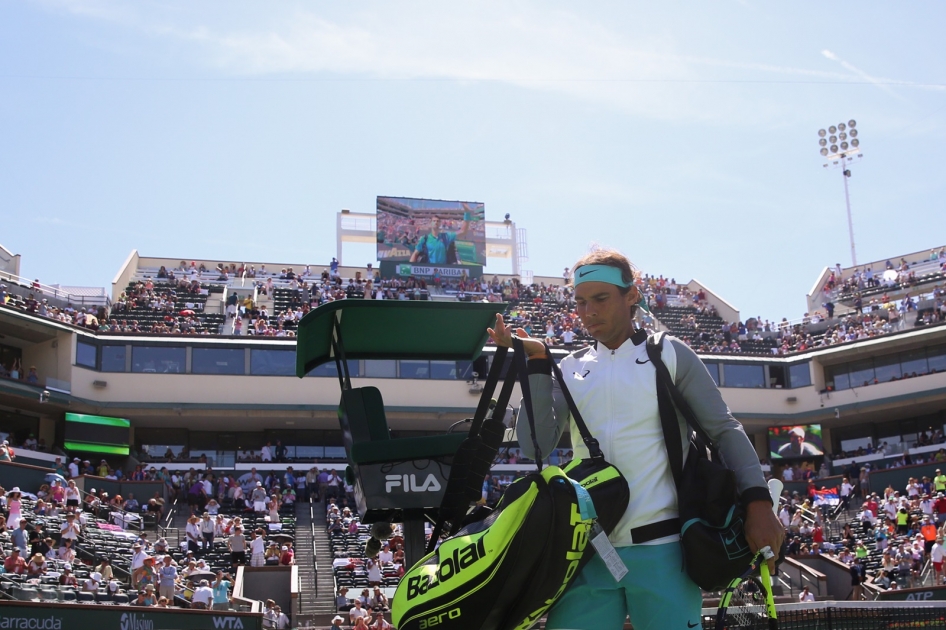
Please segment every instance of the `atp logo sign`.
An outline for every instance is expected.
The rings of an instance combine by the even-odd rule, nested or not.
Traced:
[[[417,476],[413,474],[405,474],[403,475],[385,475],[385,490],[389,495],[396,488],[400,488],[402,492],[436,492],[442,489],[437,477],[430,473],[422,483],[418,483]]]

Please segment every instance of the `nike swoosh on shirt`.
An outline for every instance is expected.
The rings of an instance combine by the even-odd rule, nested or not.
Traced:
[[[687,623],[687,627],[690,628],[695,628],[699,626],[700,625],[699,622],[695,623],[692,623],[688,621]]]
[[[641,361],[639,358],[635,360],[635,363],[638,364],[642,365],[650,362],[650,360]]]
[[[579,277],[584,277],[587,275],[591,275],[589,274],[594,273],[598,270],[596,269],[592,270],[591,270],[584,272],[579,272]]]

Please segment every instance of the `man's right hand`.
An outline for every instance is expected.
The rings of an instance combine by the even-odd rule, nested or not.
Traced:
[[[520,328],[513,329],[505,324],[502,314],[497,314],[495,328],[488,328],[487,331],[490,337],[497,346],[508,347],[512,347],[512,339],[513,333],[523,341],[523,346],[526,352],[528,359],[542,359],[547,358],[545,346],[540,340],[529,337],[526,333],[524,329]]]

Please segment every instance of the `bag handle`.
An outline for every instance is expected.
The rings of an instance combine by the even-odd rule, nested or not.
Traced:
[[[553,373],[565,398],[574,421],[583,441],[588,449],[592,459],[603,459],[603,455],[598,440],[592,436],[579,411],[565,383],[565,380],[560,368],[555,362],[547,345],[546,346],[546,351],[550,361]]]
[[[456,533],[468,507],[467,490],[474,484],[482,485],[485,477],[476,468],[475,458],[489,452],[490,460],[494,457],[503,435],[495,425],[502,422],[516,381],[517,366],[513,362],[509,367],[499,395],[493,407],[491,397],[498,383],[508,351],[507,347],[498,347],[490,366],[478,406],[471,423],[470,432],[456,453],[444,496],[426,548],[427,553],[433,552],[447,522],[451,522],[451,535]],[[492,422],[487,424],[487,415]],[[498,421],[496,413],[500,414]]]
[[[565,380],[560,368],[556,363],[547,344],[543,343],[553,375],[558,383],[561,391],[566,400],[570,412],[583,441],[588,449],[592,459],[604,459],[599,442],[592,436],[583,419],[573,398],[566,385]],[[514,337],[513,342],[515,353],[520,363],[519,377],[520,385],[524,397],[524,401],[535,443],[535,432],[532,407],[531,390],[528,380],[528,370],[522,341]]]
[[[497,347],[492,362],[485,379],[479,402],[473,417],[468,435],[471,438],[479,435],[483,424],[489,412],[492,396],[498,383],[508,350],[506,347]]]
[[[538,471],[542,471],[542,463],[543,457],[538,443],[529,377],[525,350],[522,340],[518,337],[514,335],[512,338],[512,346],[514,350],[514,360],[526,411],[527,419],[531,432],[532,441],[535,454],[535,460]]]

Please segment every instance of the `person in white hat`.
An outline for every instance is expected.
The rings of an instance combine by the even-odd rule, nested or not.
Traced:
[[[16,529],[22,517],[21,510],[21,492],[20,487],[16,486],[7,492],[7,511],[8,509],[7,526],[11,529]]]
[[[72,565],[69,563],[64,563],[61,573],[58,580],[60,585],[77,587],[78,583],[76,577],[72,573]]]
[[[206,609],[210,608],[213,600],[213,591],[209,584],[208,580],[204,579],[199,582],[198,588],[194,591],[191,602],[191,608],[200,609]]]
[[[332,620],[331,622],[332,624],[332,628],[341,628],[344,620],[341,616],[336,615]]]
[[[257,529],[252,531],[252,536],[250,544],[250,553],[251,551],[250,565],[254,567],[260,567],[265,565],[265,541],[263,537],[264,533],[262,529]]]
[[[258,481],[255,488],[253,490],[251,496],[251,501],[253,504],[254,511],[260,513],[266,511],[266,500],[267,498],[266,491],[263,487],[261,482]]]
[[[805,441],[806,435],[805,428],[801,426],[795,426],[789,432],[790,441],[786,444],[781,446],[778,451],[779,457],[790,457],[819,456],[823,454],[817,447],[812,444]]]
[[[85,592],[89,592],[94,593],[98,591],[99,586],[102,581],[102,574],[98,572],[92,572],[89,577],[83,584],[82,590]]]

